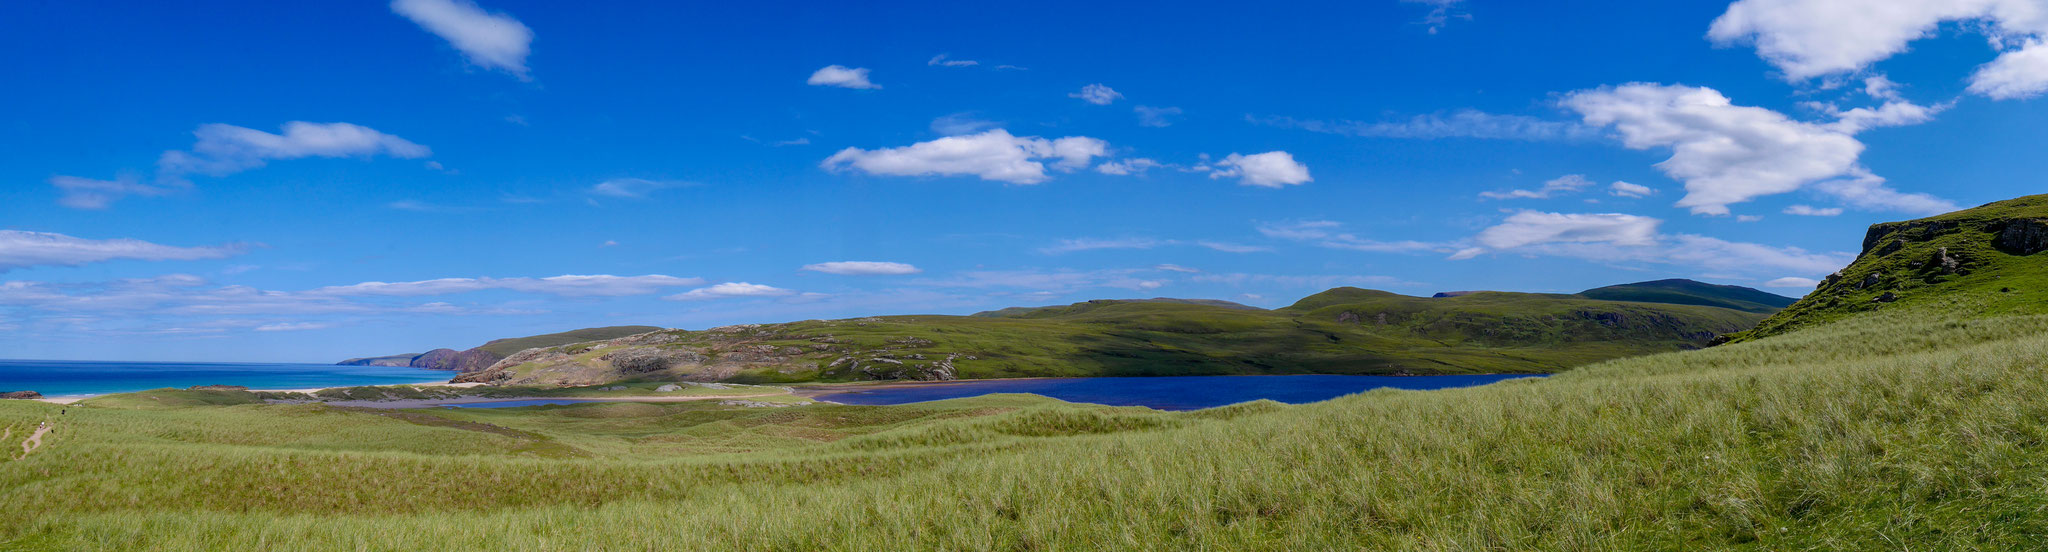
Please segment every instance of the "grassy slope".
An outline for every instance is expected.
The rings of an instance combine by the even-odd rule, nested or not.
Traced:
[[[1188,414],[1072,405],[1008,395],[903,407],[820,406],[737,411],[701,405],[606,404],[495,411],[362,412],[312,406],[221,406],[151,410],[72,408],[41,453],[0,467],[1,544],[34,549],[692,549],[831,550],[923,548],[972,549],[1235,548],[1258,549],[2017,549],[2035,547],[2048,532],[2048,404],[2038,366],[2048,355],[2048,315],[1959,320],[1942,307],[1895,308],[1777,337],[1709,349],[1606,362],[1549,378],[1434,392],[1379,391],[1307,406],[1256,403]],[[0,402],[0,423],[20,428],[55,415],[54,404]]]
[[[861,380],[867,376],[833,360],[887,350],[910,366],[929,366],[954,354],[959,378],[1336,373],[1340,374],[1552,372],[1597,361],[1702,346],[1714,335],[1750,328],[1762,315],[1709,307],[1599,301],[1566,295],[1488,293],[1445,299],[1419,298],[1353,288],[1338,288],[1275,311],[1168,302],[1101,301],[1035,309],[1006,316],[899,316],[762,325],[734,333],[673,331],[679,340],[666,347],[730,348],[736,345],[805,350],[790,362],[748,369],[729,380],[756,383]],[[559,348],[588,364],[602,364],[598,357],[616,350],[573,345]],[[513,369],[521,378],[542,367],[530,363]],[[820,339],[829,339],[830,350],[816,350]]]
[[[1684,279],[1669,279],[1601,287],[1580,292],[1580,296],[1605,300],[1712,306],[1765,314],[1774,313],[1794,303],[1796,299],[1777,295],[1746,287],[1710,284]]]
[[[1950,309],[1959,315],[2048,314],[2048,265],[2042,254],[2019,256],[2000,250],[1994,246],[1995,226],[2015,219],[2048,219],[2048,195],[2036,195],[1988,204],[1975,208],[1918,220],[1874,225],[1869,240],[1876,250],[1864,252],[1858,259],[1797,303],[1758,325],[1755,329],[1735,336],[1736,340],[1778,335],[1803,327],[1824,324],[1871,311],[1923,307]],[[1945,273],[1932,261],[1943,247],[1964,264],[1964,272]],[[1897,294],[1897,302],[1883,303],[1873,301],[1886,292]],[[1880,284],[1865,288],[1860,284],[1873,274],[1880,275]],[[1884,254],[1884,246],[1903,239],[1905,246]]]
[[[530,348],[551,347],[583,342],[604,340],[660,330],[664,328],[650,326],[613,326],[609,327],[588,328],[541,335],[493,340],[477,348],[490,352],[501,358]]]

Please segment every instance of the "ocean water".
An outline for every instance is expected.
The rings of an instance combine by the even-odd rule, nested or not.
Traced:
[[[1541,376],[1521,375],[1368,376],[1327,375],[1276,376],[1105,377],[1014,380],[975,380],[874,388],[822,395],[816,399],[848,404],[889,405],[968,397],[997,393],[1033,393],[1072,402],[1122,406],[1143,406],[1163,410],[1194,410],[1264,399],[1293,404],[1311,403],[1379,388],[1422,390],[1477,386],[1510,379]]]
[[[133,362],[8,360],[0,360],[0,391],[33,390],[50,397],[59,397],[128,392],[171,387],[181,388],[197,385],[239,385],[257,389],[291,389],[344,386],[381,385],[444,382],[454,376],[454,372],[402,367],[347,366],[306,364]]]

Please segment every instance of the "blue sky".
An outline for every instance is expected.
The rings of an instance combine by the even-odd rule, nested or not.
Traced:
[[[1273,308],[1340,284],[1415,294],[1472,289],[1559,292],[1680,276],[1798,295],[1850,258],[1866,226],[2037,192],[2048,73],[2048,6],[2039,0],[1893,1],[1874,11],[1861,0],[1534,3],[1466,0],[1240,4],[966,3],[637,5],[513,1],[401,0],[390,3],[223,2],[196,7],[88,1],[0,5],[0,101],[0,250],[0,358],[306,361],[473,346],[487,339],[617,323],[685,327],[885,314],[949,313],[1104,298],[1205,296]]]

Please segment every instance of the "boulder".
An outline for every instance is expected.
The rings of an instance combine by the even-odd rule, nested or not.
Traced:
[[[1961,260],[1950,255],[1947,247],[1940,248],[1932,260],[1932,265],[1936,267],[1944,274],[1953,274],[1959,272],[1962,266]]]
[[[1873,299],[1872,302],[1879,303],[1889,303],[1897,301],[1899,297],[1895,292],[1888,291]]]
[[[1879,285],[1882,281],[1883,276],[1881,273],[1873,272],[1864,278],[1861,283],[1858,289],[1867,289]]]
[[[683,390],[682,386],[674,384],[666,384],[657,388],[656,391],[661,392],[676,392]]]
[[[25,400],[43,399],[43,395],[35,391],[23,390],[25,391],[0,392],[0,399]]]

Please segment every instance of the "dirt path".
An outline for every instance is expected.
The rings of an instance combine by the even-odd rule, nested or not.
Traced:
[[[26,456],[42,446],[44,435],[55,427],[46,423],[38,427],[23,443],[23,453],[16,460],[24,459]]]

